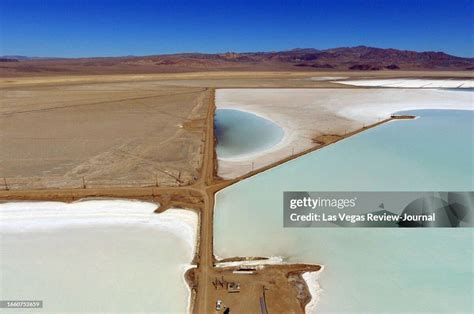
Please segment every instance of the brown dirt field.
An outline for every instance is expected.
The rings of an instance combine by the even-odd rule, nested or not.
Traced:
[[[13,189],[82,187],[84,181],[88,187],[113,186],[176,185],[189,183],[197,177],[201,161],[200,153],[205,125],[202,121],[206,117],[208,91],[204,88],[164,87],[148,82],[41,86],[33,86],[1,89],[0,103],[0,176],[6,178],[8,186]]]

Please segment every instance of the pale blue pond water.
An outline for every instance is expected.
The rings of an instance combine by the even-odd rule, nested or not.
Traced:
[[[283,137],[284,133],[283,129],[271,121],[251,113],[238,110],[228,109],[217,109],[215,116],[215,122],[216,134],[218,143],[216,148],[218,156],[224,158],[234,157],[239,157],[250,154],[270,148],[279,142]]]
[[[56,202],[25,202],[0,204],[0,300],[43,300],[43,309],[1,309],[0,313],[187,313],[189,294],[184,278],[184,270],[193,258],[195,225],[198,216],[191,212],[172,209],[158,215],[152,214],[157,205],[150,203],[113,200],[99,200],[68,204]]]
[[[319,279],[323,291],[317,308],[319,313],[380,313],[411,313],[416,312],[473,313],[473,250],[474,234],[472,228],[445,229],[374,229],[332,228],[284,229],[282,218],[283,190],[334,191],[473,191],[473,139],[474,113],[469,111],[425,110],[410,113],[422,116],[418,119],[392,122],[367,131],[307,155],[234,185],[218,193],[215,214],[215,253],[221,257],[244,256],[285,256],[291,262],[322,263],[326,266]]]

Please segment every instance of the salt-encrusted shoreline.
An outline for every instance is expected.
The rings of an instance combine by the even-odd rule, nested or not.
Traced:
[[[228,267],[249,266],[254,266],[275,265],[285,265],[289,264],[285,262],[284,261],[283,257],[279,256],[271,256],[273,257],[258,259],[245,259],[238,261],[220,262],[218,258],[215,264],[215,267]]]
[[[319,301],[320,296],[322,292],[322,289],[319,282],[319,277],[320,273],[324,270],[324,266],[321,266],[321,269],[319,271],[311,272],[306,272],[302,274],[302,277],[305,281],[312,299],[310,301],[305,307],[305,314],[313,314],[317,313],[317,304]]]
[[[339,115],[350,119],[369,122],[373,119],[383,119],[393,114],[401,111],[420,110],[474,110],[474,107],[469,94],[450,90],[404,90],[409,93],[416,92],[407,99],[395,99],[385,101],[383,105],[378,104],[373,102],[369,102],[364,106],[344,108],[337,111]],[[427,92],[430,97],[422,94]],[[415,93],[420,92],[420,94]]]
[[[343,80],[349,78],[346,76],[315,76],[317,77],[313,77],[309,78],[309,80],[316,81],[328,81],[339,80]]]
[[[234,109],[248,112],[272,121],[283,129],[286,138],[272,148],[247,156],[242,156],[235,160],[227,159],[219,159],[218,168],[218,176],[227,179],[235,178],[257,169],[279,161],[319,145],[314,140],[319,136],[327,134],[344,135],[389,118],[392,114],[400,111],[422,109],[450,109],[473,110],[472,97],[470,93],[449,90],[429,89],[385,89],[381,88],[311,89],[217,89],[216,94],[216,103],[217,109]]]
[[[261,118],[269,121],[281,128],[283,131],[283,136],[279,142],[272,147],[265,149],[247,154],[243,154],[236,157],[218,157],[219,163],[232,163],[247,162],[260,156],[271,153],[281,148],[286,146],[292,139],[292,134],[291,129],[287,126],[282,126],[277,123],[263,113],[241,109],[237,109],[232,107],[223,106],[218,109],[224,109],[236,110],[240,111],[257,116]]]
[[[183,272],[182,279],[183,280],[188,292],[187,305],[187,313],[191,313],[194,303],[193,296],[193,292],[188,282],[187,283],[186,275],[189,270],[196,267],[195,265],[188,264],[184,264],[182,268],[183,269],[182,274]]]
[[[474,88],[474,80],[470,79],[425,79],[403,78],[398,78],[396,79],[370,79],[352,80],[334,81],[334,83],[357,86],[376,87],[410,88],[458,88],[463,89]]]
[[[0,204],[0,231],[5,232],[22,232],[34,230],[38,231],[69,227],[84,227],[96,225],[131,225],[139,227],[158,227],[184,239],[194,255],[197,230],[197,214],[191,210],[170,209],[160,214],[153,214],[158,205],[154,203],[131,200],[84,200],[71,203],[55,202],[9,202]]]

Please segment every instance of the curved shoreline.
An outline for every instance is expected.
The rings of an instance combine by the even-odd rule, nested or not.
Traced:
[[[319,277],[324,268],[322,265],[320,270],[313,272],[306,272],[302,274],[302,278],[304,279],[308,289],[311,296],[310,301],[306,304],[305,309],[305,314],[313,314],[317,313],[317,305],[319,301],[321,293],[323,291],[320,285],[319,281]]]
[[[374,106],[365,108],[361,110],[347,110],[344,112],[339,112],[337,113],[348,118],[357,119],[366,119],[369,117],[375,116],[382,120],[385,117],[393,116],[400,112],[412,111],[423,110],[459,110],[472,111],[474,110],[474,106],[469,104],[459,105],[451,107],[441,104],[439,104],[428,106],[424,104],[420,104],[416,105],[411,104],[404,106],[398,106],[394,105],[391,107],[389,106],[382,109]]]
[[[0,229],[4,232],[19,232],[57,229],[69,227],[87,227],[97,225],[131,225],[139,227],[160,228],[176,236],[183,238],[190,247],[195,247],[196,231],[189,230],[194,219],[197,227],[197,214],[190,210],[186,213],[183,209],[170,209],[157,215],[153,213],[160,204],[134,200],[89,200],[85,199],[70,203],[58,202],[9,202],[0,204]],[[195,255],[195,248],[193,248],[192,254]]]
[[[334,80],[333,83],[355,86],[366,87],[373,87],[396,88],[422,88],[426,89],[447,88],[453,88],[462,90],[465,89],[470,89],[474,87],[474,81],[471,79],[443,79],[425,79],[403,78],[396,79],[370,79],[352,80],[354,79],[346,80]]]
[[[217,109],[218,110],[234,110],[253,115],[270,122],[282,129],[283,135],[281,139],[276,143],[270,147],[260,150],[246,154],[242,154],[237,157],[223,157],[217,156],[218,161],[229,162],[247,162],[253,159],[263,155],[271,153],[287,145],[290,137],[290,132],[291,130],[287,127],[281,125],[262,113],[243,109],[235,107],[230,107],[224,106]]]

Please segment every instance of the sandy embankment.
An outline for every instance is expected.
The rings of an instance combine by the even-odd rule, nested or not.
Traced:
[[[392,113],[404,110],[421,109],[458,109],[473,110],[472,93],[447,90],[423,89],[369,89],[356,88],[352,89],[220,89],[216,91],[216,109],[226,108],[247,111],[270,120],[283,128],[285,135],[281,142],[272,148],[255,154],[233,159],[229,158],[218,160],[218,175],[226,179],[238,177],[251,171],[265,166],[315,146],[313,139],[321,135],[334,134],[342,135],[389,118]]]
[[[323,290],[320,286],[319,281],[319,274],[323,271],[324,267],[322,267],[319,271],[311,272],[307,272],[303,273],[302,277],[305,281],[312,299],[310,301],[305,307],[305,314],[313,314],[317,313],[317,305],[320,296]]]

